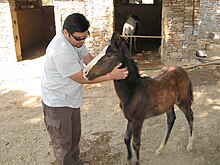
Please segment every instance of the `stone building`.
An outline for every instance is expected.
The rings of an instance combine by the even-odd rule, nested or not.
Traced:
[[[25,50],[35,45],[43,42],[48,43],[57,31],[61,30],[62,24],[67,15],[74,12],[79,12],[85,15],[90,21],[91,26],[90,29],[91,34],[86,43],[92,53],[94,54],[101,50],[110,40],[113,31],[117,31],[121,32],[123,23],[128,15],[133,14],[138,16],[141,23],[138,31],[138,35],[143,37],[138,38],[138,42],[142,49],[146,48],[153,43],[156,48],[160,47],[161,53],[161,60],[165,62],[168,61],[178,61],[183,62],[195,59],[195,52],[199,49],[205,49],[207,44],[212,43],[212,38],[217,36],[217,41],[220,33],[220,0],[162,0],[99,0],[53,0],[53,6],[45,6],[42,0],[0,0],[0,62],[15,62],[24,59],[24,54]]]

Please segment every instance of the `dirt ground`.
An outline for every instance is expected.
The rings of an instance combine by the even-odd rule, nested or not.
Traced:
[[[43,57],[32,60],[26,60],[10,66],[0,66],[1,71],[0,78],[0,161],[0,165],[54,165],[54,158],[50,143],[49,137],[46,131],[43,120],[43,115],[40,100],[40,85],[43,61]],[[166,131],[166,114],[152,118],[146,120],[143,126],[141,152],[141,165],[166,165],[170,164],[179,165],[220,165],[220,71],[220,67],[211,66],[187,70],[192,80],[194,92],[194,102],[193,107],[195,120],[194,125],[194,139],[193,150],[187,153],[186,148],[188,141],[188,125],[183,113],[176,108],[177,119],[167,145],[160,157],[155,157],[154,153],[162,141]],[[84,103],[81,110],[82,122],[81,157],[90,162],[91,165],[124,165],[126,162],[126,149],[123,138],[126,127],[126,121],[119,107],[119,101],[116,95],[112,81],[91,85],[85,85]],[[156,69],[145,69],[140,73],[153,76],[160,72]]]

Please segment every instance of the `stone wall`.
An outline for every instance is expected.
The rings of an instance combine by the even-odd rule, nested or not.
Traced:
[[[10,10],[10,6],[8,0],[1,0],[0,5],[0,62],[16,62],[16,57],[14,40],[13,35],[12,23]]]
[[[220,32],[220,0],[164,0],[162,10],[162,32],[161,57],[162,61],[176,61],[183,62],[195,59],[195,52],[199,49],[205,49],[207,44],[211,42],[210,37],[210,32]],[[78,12],[84,14],[90,22],[91,25],[90,30],[92,36],[85,41],[91,53],[95,55],[105,46],[108,44],[114,29],[114,9],[113,0],[54,0],[55,20],[56,31],[61,30],[63,22],[68,15],[74,12]],[[0,61],[8,61],[12,62],[16,61],[15,44],[13,33],[11,16],[9,2],[14,2],[14,0],[1,0],[0,5]]]
[[[107,45],[113,31],[113,0],[92,0],[94,1],[88,0],[83,0],[85,1],[77,0],[70,1],[62,0],[55,0],[54,2],[55,14],[56,30],[59,31],[63,28],[62,27],[63,22],[68,15],[72,13],[78,12],[84,14],[86,17],[90,22],[90,28],[89,28],[91,35],[86,41],[86,43],[91,53],[95,55],[97,53],[101,50],[103,49],[103,47]]]
[[[163,2],[163,9],[162,13],[163,17],[162,22],[163,20],[163,36],[161,50],[162,61],[166,62],[167,61],[180,61],[182,62],[191,60],[196,58],[195,57],[196,43],[198,33],[199,19],[199,0],[178,0],[176,1],[172,0],[168,0]]]
[[[212,33],[215,32],[213,33],[217,32],[220,33],[220,0],[201,0],[200,3],[200,24],[199,28],[198,41],[197,45],[198,49],[206,49],[206,46],[213,42],[215,43],[216,42],[212,40],[213,38]],[[218,40],[218,44],[220,43],[219,41],[220,39]]]

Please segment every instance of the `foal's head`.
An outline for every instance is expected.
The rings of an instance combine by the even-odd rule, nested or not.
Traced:
[[[94,79],[98,77],[106,74],[112,71],[114,67],[118,64],[122,62],[123,65],[120,67],[125,67],[124,62],[123,62],[126,55],[127,57],[125,58],[130,58],[130,54],[126,44],[127,44],[124,38],[120,37],[120,35],[118,32],[114,32],[111,39],[111,43],[103,53],[105,53],[101,55],[101,57],[99,60],[95,59],[93,59],[97,62],[95,64],[93,60],[84,68],[84,77],[90,80]]]

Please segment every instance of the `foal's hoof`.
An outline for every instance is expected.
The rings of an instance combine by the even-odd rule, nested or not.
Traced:
[[[160,156],[161,152],[157,150],[156,149],[155,155],[156,157]]]
[[[163,144],[161,144],[159,148],[156,150],[155,155],[155,156],[159,156],[164,148],[165,145]]]
[[[136,165],[140,165],[139,161],[138,161],[134,164]]]
[[[128,159],[126,163],[126,165],[132,165],[132,163],[131,159]]]
[[[188,144],[187,147],[187,151],[190,152],[193,148],[191,144]]]
[[[162,149],[158,148],[155,152],[155,156],[157,157],[160,156]]]

